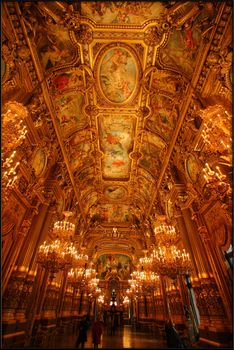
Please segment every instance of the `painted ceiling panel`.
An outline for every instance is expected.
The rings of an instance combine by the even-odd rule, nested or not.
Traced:
[[[130,278],[130,275],[133,270],[133,267],[131,259],[127,256],[122,254],[109,255],[105,254],[99,257],[97,261],[97,266],[98,278],[108,278],[114,273],[116,273],[122,279],[126,279]]]
[[[131,223],[132,221],[132,216],[130,208],[126,205],[112,204],[103,204],[95,208],[91,208],[90,212],[91,220],[106,224],[113,224],[117,225],[119,224],[123,225],[127,225]]]
[[[206,44],[202,36],[210,30],[217,6],[212,3],[175,2],[120,1],[116,2],[84,1],[71,4],[66,2],[37,2],[30,5],[35,13],[34,44],[35,52],[41,65],[39,70],[45,82],[49,100],[53,110],[52,119],[58,133],[60,145],[66,157],[66,164],[78,197],[79,204],[85,210],[86,220],[105,226],[134,226],[139,207],[146,212],[151,207],[162,169],[165,156],[175,140],[175,131],[182,116],[182,101],[186,100],[186,94],[195,75],[197,65]]]
[[[77,58],[76,54],[76,50],[71,42],[68,29],[63,26],[58,24],[48,23],[43,22],[42,18],[38,17],[39,19],[39,23],[37,23],[35,30],[37,31],[37,35],[35,37],[35,41],[40,60],[41,60],[42,67],[46,70],[60,66],[73,61]]]
[[[120,25],[126,24],[128,25],[133,24],[138,25],[143,23],[148,20],[158,18],[165,13],[165,8],[162,3],[158,2],[157,3],[153,2],[129,2],[123,1],[113,2],[109,1],[103,2],[81,2],[81,12],[82,16],[86,16],[97,23],[104,24]]]
[[[182,72],[186,76],[190,77],[193,75],[196,64],[196,59],[199,53],[199,49],[201,43],[202,35],[206,30],[210,29],[211,23],[211,18],[214,14],[214,6],[211,2],[206,4],[202,7],[199,7],[198,3],[194,3],[188,2],[184,6],[183,11],[188,11],[188,14],[191,19],[191,23],[189,20],[184,26],[181,22],[181,27],[178,31],[176,27],[171,35],[167,44],[161,51],[161,56],[160,61],[164,67],[170,68],[174,71]],[[181,9],[183,5],[180,4]]]
[[[125,199],[128,193],[126,188],[122,186],[118,186],[114,185],[113,186],[109,186],[105,188],[104,194],[107,199],[111,201],[119,201]]]
[[[113,48],[106,52],[101,61],[99,70],[100,80],[101,89],[105,97],[112,102],[117,103],[121,103],[126,102],[130,98],[134,91],[136,87],[137,83],[137,68],[136,63],[134,59],[130,53],[124,48]]]
[[[131,161],[129,157],[129,154],[133,148],[134,139],[135,123],[135,118],[131,116],[127,115],[103,115],[98,118],[100,134],[100,149],[104,154],[104,159],[102,160],[103,176],[104,179],[129,179],[131,166]]]
[[[146,127],[152,131],[158,134],[166,141],[170,141],[172,137],[179,115],[179,106],[178,101],[170,97],[167,97],[163,95],[156,95],[156,94],[151,97],[152,114],[147,119],[146,123]]]

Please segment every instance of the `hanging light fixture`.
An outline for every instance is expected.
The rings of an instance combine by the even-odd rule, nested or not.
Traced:
[[[69,272],[68,273],[68,282],[70,282],[72,286],[76,289],[77,289],[83,286],[84,284],[84,280],[85,268],[79,267],[75,268],[71,268]]]
[[[129,297],[130,295],[134,297],[134,298],[139,296],[141,293],[142,292],[141,287],[138,283],[136,279],[134,279],[134,275],[135,276],[137,275],[133,273],[132,278],[133,279],[129,279],[128,282],[130,286],[130,288],[128,292]]]
[[[98,296],[97,301],[98,304],[104,304],[105,300],[105,298],[103,294],[102,294]]]
[[[71,268],[75,259],[78,254],[73,242],[61,240],[60,238],[56,238],[56,239],[50,242],[44,241],[42,245],[39,248],[37,259],[38,263],[47,270],[53,275],[60,270],[68,269]]]
[[[172,245],[173,246],[164,246],[154,249],[152,253],[153,265],[154,271],[161,275],[166,275],[174,279],[179,275],[184,275],[190,273],[192,269],[191,261],[188,253],[185,252],[185,249],[182,250],[182,252]]]
[[[152,271],[142,271],[140,275],[140,278],[139,283],[140,283],[142,287],[142,291],[145,293],[149,293],[153,291],[159,284],[159,275],[156,273]]]
[[[192,269],[192,267],[189,255],[184,249],[181,251],[176,248],[175,244],[179,239],[179,235],[176,230],[174,226],[170,226],[165,223],[155,228],[155,237],[158,243],[158,247],[153,250],[151,255],[152,261],[153,270],[161,275],[166,275],[174,279],[179,275],[190,273]]]
[[[73,263],[74,267],[82,267],[86,268],[88,261],[88,255],[85,254],[81,252],[77,254],[76,253],[75,258]],[[81,248],[80,248],[81,250],[83,249]]]
[[[150,271],[152,268],[152,257],[145,256],[145,257],[140,258],[139,260],[139,264],[143,267],[145,271]]]
[[[38,257],[37,262],[42,266],[53,274],[61,270],[68,269],[72,267],[74,263],[78,266],[82,266],[83,261],[86,260],[86,256],[79,254],[71,239],[74,234],[75,230],[75,225],[68,221],[68,217],[72,216],[73,212],[65,211],[64,214],[65,218],[63,221],[59,221],[55,222],[53,228],[53,232],[56,236],[56,238],[50,242],[44,242],[39,248]]]
[[[62,239],[67,239],[75,234],[75,225],[67,220],[67,219],[73,215],[73,212],[69,211],[64,211],[63,213],[65,217],[64,220],[55,222],[54,224],[53,231],[54,234]]]
[[[2,145],[3,155],[13,151],[14,150],[23,143],[27,133],[26,125],[24,125],[24,120],[28,115],[27,108],[22,105],[22,104],[15,101],[10,101],[5,104],[3,108],[6,112],[2,114]]]
[[[140,288],[140,291],[143,293],[149,293],[153,291],[159,283],[159,275],[155,272],[148,270],[147,271],[143,270],[137,270],[132,272],[132,276],[135,281],[136,279],[137,284]],[[142,268],[141,266],[140,269]]]
[[[130,301],[128,296],[124,296],[123,300],[123,304],[127,305],[131,302]],[[126,292],[127,292],[127,291],[126,290]]]
[[[16,151],[13,151],[9,157],[4,161],[2,169],[2,186],[6,189],[11,188],[14,184],[18,177],[17,173],[16,171],[20,163],[21,162],[16,161],[15,154],[16,156]]]
[[[167,246],[169,246],[176,243],[178,241],[179,237],[179,236],[174,226],[168,225],[164,223],[154,229],[155,235],[155,237],[158,243]]]
[[[45,241],[39,248],[37,259],[37,261],[41,266],[47,270],[52,274],[56,273],[64,267],[64,258],[63,260],[61,241],[58,239],[49,243]]]
[[[92,268],[87,268],[86,270],[85,268],[84,279],[84,288],[89,289],[89,284],[92,279],[94,284],[94,280],[96,276],[96,270]]]
[[[9,191],[17,181],[18,177],[17,171],[20,164],[18,157],[17,148],[22,145],[27,133],[27,128],[23,121],[27,117],[28,113],[26,107],[19,103],[14,101],[10,101],[5,104],[3,108],[6,112],[2,114],[2,179],[2,197],[4,202],[7,202],[9,197]]]

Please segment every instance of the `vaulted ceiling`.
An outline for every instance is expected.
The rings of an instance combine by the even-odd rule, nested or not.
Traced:
[[[25,3],[21,4],[25,28],[31,28],[31,37],[27,40],[37,65],[37,73],[41,78],[41,85],[73,187],[81,214],[86,222],[108,228],[119,227],[124,230],[135,227],[151,213],[157,200],[159,189],[193,92],[194,87],[201,71],[206,34],[212,30],[221,3],[203,2],[89,2],[49,2]],[[107,238],[102,237],[104,246]]]

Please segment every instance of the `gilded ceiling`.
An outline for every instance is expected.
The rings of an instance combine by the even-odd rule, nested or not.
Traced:
[[[201,60],[206,42],[206,36],[212,29],[220,4],[209,2],[111,2],[67,2],[49,1],[22,3],[21,8],[24,27],[31,30],[28,42],[37,64],[37,73],[41,78],[43,91],[52,119],[54,127],[74,189],[82,217],[93,226],[131,228],[137,226],[141,220],[150,215],[177,137],[183,121],[194,84],[196,84],[201,67]]]

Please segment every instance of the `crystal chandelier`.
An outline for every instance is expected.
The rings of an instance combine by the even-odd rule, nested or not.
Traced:
[[[71,267],[75,258],[78,254],[73,242],[66,242],[58,238],[48,243],[45,240],[39,248],[37,260],[38,263],[47,270],[53,275],[60,270],[67,269]]]
[[[126,295],[123,299],[123,304],[128,305],[130,302],[128,295],[127,297]],[[126,290],[126,292],[127,292],[127,291]]]
[[[66,239],[74,235],[75,231],[75,225],[72,223],[68,221],[68,218],[73,215],[73,213],[69,211],[64,211],[63,213],[65,217],[65,219],[61,221],[58,221],[54,223],[53,232],[55,235],[63,239]]]
[[[82,254],[84,253],[78,253],[80,254],[76,254],[74,258],[74,266],[79,267],[85,266],[83,267],[85,267],[88,261],[88,255]]]
[[[99,281],[100,280],[96,278],[92,278],[89,282],[89,285],[90,289],[96,289],[98,285]]]
[[[105,298],[103,294],[102,294],[98,296],[97,301],[99,304],[104,304]]]
[[[7,188],[11,188],[14,184],[18,177],[16,171],[20,163],[21,162],[17,162],[15,158],[16,152],[17,151],[13,151],[9,157],[3,162],[3,166],[2,169],[3,171],[2,176],[2,186],[7,189]]]
[[[76,289],[82,287],[84,284],[84,280],[85,268],[79,267],[75,268],[71,268],[69,272],[68,273],[68,282],[70,282],[72,286]]]
[[[134,276],[135,274],[132,275],[133,278],[128,280],[129,285],[130,283],[130,288],[128,292],[128,295],[134,297],[134,298],[139,296],[140,295],[142,291],[141,290],[141,286],[138,284],[136,279],[134,279]]]
[[[63,250],[62,248],[61,255],[63,256],[64,262],[64,268],[68,268],[72,267],[72,266],[76,260],[78,255],[77,249],[75,247],[73,242],[69,241],[65,241],[61,240],[61,244],[63,245]]]
[[[157,273],[147,270],[149,271],[134,271],[132,274],[133,278],[138,282],[136,283],[140,286],[140,290],[144,293],[147,293],[152,292],[159,283],[159,276]]]
[[[179,236],[174,226],[166,225],[167,224],[162,224],[154,229],[156,241],[160,244],[162,244],[166,246],[169,246],[176,243],[178,241],[179,237]]]
[[[11,152],[21,145],[26,136],[27,130],[26,125],[25,127],[23,120],[27,117],[28,113],[27,109],[21,104],[15,101],[10,101],[3,106],[6,111],[2,116],[2,142],[3,154]]]
[[[101,294],[101,289],[98,287],[90,289],[89,296],[91,298],[98,298]]]
[[[222,173],[219,167],[217,165],[216,167],[216,171],[212,170],[209,165],[210,164],[206,163],[204,168],[203,169],[204,175],[204,179],[205,179],[207,183],[213,182],[224,181],[226,178],[226,176],[222,174]]]
[[[168,247],[164,246],[154,249],[152,253],[153,265],[154,271],[161,275],[166,275],[174,279],[179,275],[182,275],[190,273],[192,269],[192,267],[190,259],[189,254],[185,252],[185,249],[182,250],[182,252],[172,245]]]
[[[153,270],[161,275],[166,275],[173,279],[175,279],[178,275],[182,275],[191,272],[192,268],[191,262],[189,256],[189,254],[185,252],[185,248],[181,251],[176,248],[175,244],[178,240],[179,236],[174,226],[170,226],[165,224],[165,223],[155,228],[155,236],[158,243],[158,247],[153,250],[151,255],[152,261]]]
[[[102,289],[98,288],[99,279],[95,278],[91,278],[88,283],[87,288],[87,289],[89,292],[89,296],[92,297],[97,297],[101,294],[101,290]]]
[[[134,289],[129,288],[131,289],[127,289],[126,291],[127,297],[131,299],[134,295],[133,290]]]
[[[92,279],[94,284],[94,280],[96,276],[96,270],[92,268],[88,268],[86,269],[85,270],[84,276],[83,280],[84,278],[83,288],[85,289],[89,289],[90,285],[90,282]]]
[[[203,124],[203,126],[201,134],[202,139],[206,148],[211,149],[215,139],[218,135],[221,139],[219,141],[219,152],[226,156],[232,156],[232,149],[231,145],[232,143],[232,139],[230,136],[229,132],[227,132],[227,126],[230,121],[229,115],[227,111],[224,111],[220,110],[220,114],[219,112],[215,117],[209,118],[209,120]],[[222,133],[217,133],[218,128],[217,123],[219,126],[220,120],[226,120],[227,123],[225,127],[226,131],[222,127]],[[215,121],[216,118],[216,123]]]
[[[145,256],[145,257],[140,258],[139,260],[139,264],[143,267],[145,271],[150,271],[152,267],[152,258],[150,257]]]
[[[50,243],[46,243],[46,241],[44,241],[42,245],[39,248],[37,260],[38,263],[52,274],[56,273],[64,267],[64,259],[62,254],[62,247],[61,242],[58,238],[57,240],[53,241]]]
[[[222,204],[223,202],[222,207],[230,212],[231,212],[232,206],[232,189],[226,177],[226,175],[222,174],[221,170],[220,170],[219,166],[216,166],[214,171],[211,167],[210,167],[208,163],[206,163],[204,169],[203,167],[204,178],[206,182],[205,186],[204,187],[204,195],[206,198],[210,198],[210,196],[214,196],[218,198],[218,199]]]
[[[2,179],[3,200],[8,202],[9,195],[9,191],[13,186],[18,178],[17,171],[20,163],[17,159],[18,154],[17,154],[16,150],[23,142],[26,136],[27,130],[26,126],[23,124],[23,120],[28,114],[27,109],[21,104],[17,102],[9,102],[4,105],[4,109],[6,112],[2,114]]]

